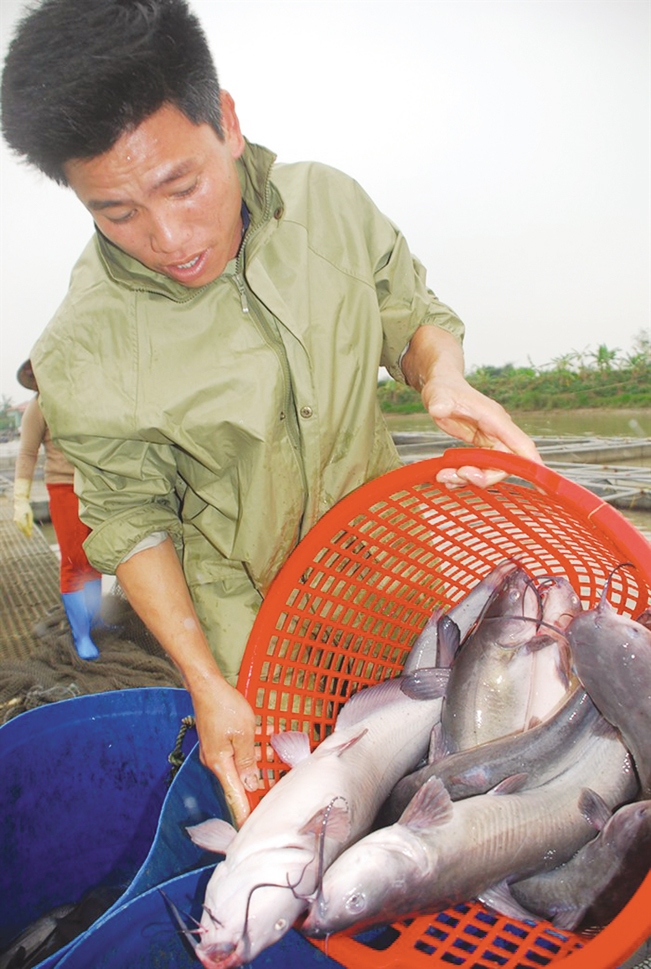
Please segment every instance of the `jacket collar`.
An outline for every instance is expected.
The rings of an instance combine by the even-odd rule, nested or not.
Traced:
[[[116,282],[134,291],[142,291],[164,296],[177,302],[187,302],[215,283],[196,289],[187,287],[148,268],[108,240],[96,227],[96,239],[100,257],[109,276]],[[243,198],[250,214],[251,224],[249,231],[253,231],[271,218],[271,214],[279,199],[277,191],[270,181],[271,171],[276,155],[264,147],[247,142],[245,150],[236,163]]]

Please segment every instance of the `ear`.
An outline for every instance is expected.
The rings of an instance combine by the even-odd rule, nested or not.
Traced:
[[[227,91],[221,90],[220,95],[221,119],[225,142],[229,148],[232,156],[235,159],[239,158],[242,154],[245,148],[244,138],[241,131],[239,120],[236,113],[234,101],[231,95]]]

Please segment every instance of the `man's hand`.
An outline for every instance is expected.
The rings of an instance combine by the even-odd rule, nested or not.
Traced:
[[[138,552],[117,566],[117,577],[130,603],[178,668],[192,697],[201,751],[201,760],[220,780],[235,822],[239,826],[250,812],[245,790],[254,791],[258,786],[254,741],[255,731],[255,716],[246,699],[225,680],[213,656],[195,611],[178,556],[170,539],[166,538],[163,542]]]
[[[254,743],[255,731],[255,717],[252,709],[244,697],[224,680],[219,685],[213,697],[201,699],[198,695],[194,696],[195,714],[200,743],[200,761],[217,776],[223,788],[226,800],[238,829],[251,811],[245,791],[255,791],[259,787]]]
[[[460,344],[450,333],[437,327],[423,325],[415,332],[403,360],[402,368],[409,385],[420,391],[424,405],[439,428],[457,439],[479,448],[488,448],[516,454],[538,463],[542,462],[534,443],[512,420],[502,406],[470,386],[463,375],[463,357]],[[438,481],[452,488],[467,482],[484,488],[506,477],[506,473],[496,469],[482,469],[469,467],[442,469],[437,475]]]
[[[488,448],[520,455],[538,463],[542,462],[534,443],[514,422],[501,405],[472,388],[460,374],[451,371],[426,383],[421,393],[424,405],[439,428],[454,437],[477,448]],[[505,472],[494,469],[481,469],[465,466],[458,468],[441,469],[437,476],[438,481],[450,487],[458,486],[466,482],[482,487],[487,487],[506,477]]]

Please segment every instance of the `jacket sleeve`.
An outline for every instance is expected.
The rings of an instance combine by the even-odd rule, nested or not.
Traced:
[[[182,529],[179,512],[179,497],[176,491],[177,471],[172,447],[139,441],[117,440],[94,437],[58,439],[57,444],[75,466],[75,490],[80,500],[80,517],[92,530],[84,545],[89,561],[104,574],[113,574],[120,563],[137,544],[153,533],[164,531],[171,536],[180,554],[182,550]]]
[[[15,471],[15,479],[25,479],[32,481],[37,461],[39,449],[45,438],[46,425],[36,397],[30,400],[26,408],[21,421],[21,439],[19,453],[16,460]]]
[[[383,350],[381,362],[393,378],[401,382],[405,380],[400,365],[403,356],[416,329],[424,324],[438,326],[450,332],[461,342],[464,335],[464,324],[452,309],[440,301],[426,285],[426,270],[417,258],[412,255],[402,234],[397,231],[395,248],[380,260],[375,277],[383,329]]]
[[[423,325],[435,325],[449,331],[461,342],[464,335],[464,324],[454,311],[440,300],[427,285],[425,267],[411,252],[403,234],[391,221],[379,211],[361,188],[365,203],[372,209],[364,217],[368,242],[373,262],[375,286],[382,321],[383,335],[383,347],[381,363],[395,379],[404,382],[400,362],[416,329]]]

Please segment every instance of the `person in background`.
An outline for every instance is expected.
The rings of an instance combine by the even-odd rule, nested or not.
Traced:
[[[21,443],[15,469],[13,521],[28,538],[32,534],[34,518],[30,500],[31,488],[39,450],[42,444],[45,450],[45,462],[44,475],[49,497],[50,514],[60,548],[60,589],[76,652],[84,660],[94,660],[101,654],[91,637],[92,626],[99,620],[101,597],[101,575],[89,563],[82,544],[91,531],[79,518],[77,497],[74,491],[74,468],[54,444],[39,405],[37,395],[28,404],[21,421]],[[26,361],[18,370],[17,379],[22,386],[32,390],[38,390],[30,361]]]

